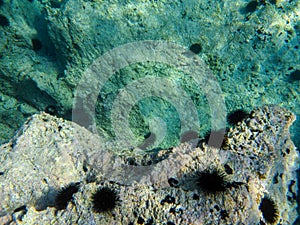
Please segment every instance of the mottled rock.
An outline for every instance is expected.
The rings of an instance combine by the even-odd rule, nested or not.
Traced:
[[[36,220],[40,224],[126,224],[135,224],[139,221],[151,221],[155,224],[164,224],[171,222],[178,224],[255,224],[265,221],[259,207],[263,197],[268,196],[274,201],[278,210],[278,223],[287,225],[293,223],[297,216],[295,195],[297,191],[296,169],[299,162],[299,155],[290,137],[289,128],[295,119],[294,114],[278,106],[267,106],[254,110],[247,119],[228,131],[226,145],[222,150],[210,147],[200,140],[182,144],[169,150],[164,150],[154,156],[143,156],[138,149],[124,151],[122,155],[115,155],[114,146],[101,142],[101,138],[74,123],[42,113],[32,116],[15,135],[13,139],[0,147],[0,181],[1,185],[0,208],[0,221],[13,220],[12,224],[17,224],[19,219],[23,224],[35,224]],[[228,181],[227,190],[222,193],[209,195],[196,188],[193,177],[197,171],[202,171],[213,168],[223,171],[231,171],[227,176]],[[116,207],[111,212],[96,214],[92,209],[91,195],[101,186],[106,186],[115,190],[119,197]],[[73,182],[80,182],[80,188],[66,209],[56,212],[54,200],[58,189]],[[170,185],[170,178],[179,182],[175,185]],[[149,161],[149,165],[142,165],[145,158]]]
[[[69,119],[72,108],[72,97],[75,89],[82,76],[83,71],[100,56],[114,48],[140,40],[161,40],[178,44],[187,49],[197,43],[201,45],[201,51],[198,56],[204,61],[218,78],[228,105],[228,110],[234,110],[242,107],[246,110],[265,104],[277,104],[292,110],[295,114],[300,115],[299,100],[300,87],[298,83],[289,79],[292,72],[299,70],[299,36],[300,28],[298,14],[300,7],[298,1],[263,1],[250,13],[243,13],[250,1],[239,0],[223,1],[215,0],[198,1],[192,0],[180,1],[162,0],[158,1],[140,0],[136,1],[118,0],[103,1],[69,0],[24,0],[7,1],[0,7],[0,14],[7,18],[11,24],[0,29],[1,36],[0,47],[1,51],[0,68],[1,93],[17,101],[9,111],[0,105],[1,122],[0,142],[3,143],[9,140],[27,117],[50,106],[56,106],[59,116]],[[116,75],[101,93],[97,110],[103,109],[96,119],[104,130],[108,130],[111,125],[107,114],[114,99],[114,95],[120,88],[132,79],[140,78],[142,74],[167,76],[174,80],[181,80],[174,69],[144,64],[130,67]],[[203,123],[208,120],[208,111],[203,100],[203,96],[190,80],[183,80],[183,87],[188,88],[191,98],[195,101]],[[141,120],[135,120],[134,124],[143,136],[149,132]],[[32,108],[28,111],[17,106],[25,103]],[[38,40],[43,44],[38,51],[33,44]],[[161,104],[159,108],[163,111],[168,105]],[[300,132],[297,125],[293,133]],[[200,134],[204,133],[208,130],[204,127]],[[140,113],[137,109],[136,116]]]

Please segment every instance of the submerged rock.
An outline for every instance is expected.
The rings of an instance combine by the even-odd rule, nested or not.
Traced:
[[[277,106],[266,106],[253,111],[248,118],[229,130],[226,136],[226,145],[221,149],[212,148],[200,140],[181,144],[177,147],[154,154],[141,155],[139,149],[127,150],[121,155],[115,155],[113,143],[104,143],[100,137],[74,123],[43,113],[32,116],[15,135],[13,139],[0,147],[0,193],[0,221],[27,224],[61,224],[204,224],[249,224],[270,223],[291,224],[296,220],[296,199],[297,185],[296,172],[299,161],[299,155],[290,137],[289,128],[295,119],[294,114]],[[215,193],[199,189],[199,174],[209,170],[218,171],[224,179],[222,190]],[[55,200],[60,188],[78,182],[79,189],[68,202],[66,209],[57,210]],[[107,193],[113,193],[113,202],[105,202],[108,206],[100,206],[109,211],[97,213],[91,197],[103,186]]]

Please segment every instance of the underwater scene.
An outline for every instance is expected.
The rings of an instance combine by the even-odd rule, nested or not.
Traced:
[[[61,225],[65,224],[94,225],[300,225],[300,161],[299,157],[300,139],[300,0],[50,0],[0,0],[0,225]]]

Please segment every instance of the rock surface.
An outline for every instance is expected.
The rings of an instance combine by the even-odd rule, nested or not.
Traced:
[[[0,63],[0,143],[6,142],[28,117],[50,106],[55,106],[58,116],[69,119],[72,108],[72,96],[83,72],[96,59],[111,49],[139,40],[159,40],[176,43],[187,49],[196,42],[202,46],[199,55],[217,78],[223,90],[227,108],[231,111],[242,107],[246,110],[266,104],[276,104],[293,111],[296,115],[300,115],[299,98],[300,88],[299,81],[289,81],[290,74],[299,69],[299,44],[300,28],[299,15],[300,5],[299,1],[282,0],[278,1],[263,1],[252,10],[247,12],[248,1],[242,0],[218,1],[205,0],[199,1],[191,0],[177,1],[165,0],[157,1],[139,0],[135,1],[121,0],[95,0],[91,1],[83,0],[3,0],[0,6],[0,14],[9,20],[9,26],[0,27],[1,40],[0,45],[1,52]],[[109,131],[110,125],[107,114],[114,100],[112,92],[116,93],[122,86],[144,74],[162,76],[167,75],[174,80],[179,80],[175,69],[158,66],[140,65],[125,70],[116,75],[101,94],[98,107],[102,112],[97,119],[102,128]],[[189,89],[189,93],[199,106],[198,113],[204,116],[202,123],[206,121],[208,112],[201,95],[188,79],[181,84]],[[140,120],[135,120],[134,126],[147,133],[145,126]],[[33,43],[39,40],[42,48],[37,50]],[[299,132],[299,124],[295,126],[294,136]],[[161,110],[168,107],[160,103]],[[207,129],[202,129],[201,134],[205,133]],[[136,110],[137,116],[140,110]]]
[[[23,224],[136,224],[258,224],[265,220],[259,207],[263,197],[268,196],[274,201],[278,210],[278,223],[287,225],[293,223],[297,216],[295,195],[297,191],[296,171],[299,161],[299,156],[290,137],[289,128],[295,119],[294,114],[277,106],[267,106],[254,110],[249,117],[227,132],[225,143],[221,149],[210,147],[201,140],[195,140],[167,150],[162,150],[156,155],[141,155],[138,149],[129,150],[121,155],[115,155],[113,146],[102,142],[99,137],[74,123],[42,113],[30,117],[10,141],[0,147],[0,224]],[[208,168],[227,172],[226,178],[233,184],[224,193],[209,195],[196,188],[192,178],[197,171],[203,171]],[[106,186],[116,190],[119,197],[117,205],[110,213],[95,213],[92,209],[91,197],[98,187]],[[65,210],[55,210],[55,196],[60,188],[74,182],[80,182],[80,188]]]

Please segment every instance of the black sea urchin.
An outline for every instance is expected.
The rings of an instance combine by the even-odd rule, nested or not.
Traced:
[[[6,16],[5,18],[5,16],[0,14],[0,26],[5,27],[9,26],[10,24],[9,20],[8,20]]]
[[[81,183],[72,183],[67,186],[61,189],[58,193],[55,198],[55,207],[59,210],[65,209],[70,201],[72,200],[73,196],[79,189],[79,184]]]
[[[196,187],[203,192],[207,194],[218,194],[218,193],[226,191],[228,182],[226,178],[226,174],[223,172],[217,169],[205,169],[207,170],[197,172],[194,178],[195,180]]]
[[[98,213],[105,212],[112,210],[116,205],[118,198],[116,191],[107,187],[101,187],[92,195],[93,210]]]
[[[199,54],[201,52],[202,48],[202,46],[198,43],[194,43],[196,44],[193,44],[189,47],[190,51],[191,51],[196,54]]]
[[[267,223],[272,224],[273,224],[278,220],[279,216],[278,210],[276,205],[275,203],[270,197],[266,196],[262,198],[259,208],[261,210],[263,217]]]
[[[250,115],[244,110],[240,109],[237,110],[232,112],[228,115],[227,119],[228,123],[232,125],[236,125],[238,123],[242,121]]]
[[[290,73],[289,77],[289,81],[295,82],[293,81],[299,81],[300,79],[300,70],[298,69]]]

